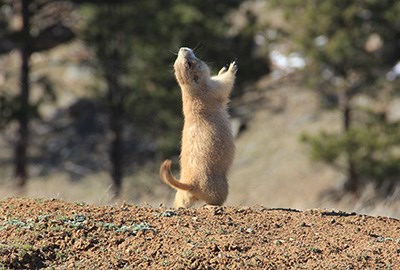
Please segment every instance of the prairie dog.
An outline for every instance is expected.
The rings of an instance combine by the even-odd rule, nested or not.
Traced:
[[[204,62],[197,58],[191,49],[183,47],[179,51],[174,67],[175,75],[182,92],[184,123],[181,148],[180,161],[181,172],[179,181],[171,174],[171,160],[165,160],[160,167],[160,176],[163,181],[177,190],[174,203],[175,207],[190,207],[195,201],[200,200],[210,205],[222,205],[226,200],[228,193],[227,173],[233,161],[234,155],[234,143],[231,126],[227,109],[230,93],[233,87],[238,66],[233,62],[227,67],[222,68],[216,76],[211,76],[209,68]]]

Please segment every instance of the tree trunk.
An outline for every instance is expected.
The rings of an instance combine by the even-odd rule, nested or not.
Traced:
[[[343,125],[342,129],[344,134],[348,133],[351,127],[352,123],[352,114],[351,99],[349,89],[339,91],[339,104],[342,114],[342,121],[343,119],[342,125]],[[345,191],[353,193],[357,192],[359,188],[359,177],[354,164],[353,155],[350,147],[346,150],[347,166],[347,178],[344,187]]]
[[[125,73],[124,65],[127,60],[122,56],[121,51],[127,44],[124,43],[125,35],[117,24],[109,24],[110,20],[118,18],[123,10],[121,6],[110,3],[103,6],[99,15],[98,28],[99,26],[99,41],[96,45],[97,49],[97,58],[99,59],[105,81],[107,85],[107,92],[106,101],[109,125],[111,136],[109,144],[110,174],[112,181],[113,196],[117,198],[120,196],[122,188],[124,151],[123,150],[123,140],[122,136],[123,130],[123,118],[125,113],[123,108],[124,94],[125,90],[121,82],[121,78]]]
[[[20,88],[20,98],[19,111],[17,116],[19,126],[15,150],[15,176],[16,184],[19,188],[25,186],[27,177],[27,152],[29,132],[29,94],[30,90],[29,79],[29,71],[30,73],[29,61],[31,53],[30,42],[30,27],[29,0],[22,0],[22,11],[23,27],[22,31],[23,39],[23,44],[21,48],[21,61]]]
[[[111,149],[110,150],[111,171],[111,175],[113,182],[113,186],[114,196],[117,197],[120,195],[122,186],[123,168],[122,163],[123,159],[122,142],[122,108],[121,91],[120,87],[117,82],[115,76],[110,76],[115,78],[108,82],[109,87],[108,92],[109,100],[110,104],[109,113],[109,120],[111,132],[112,133],[110,145]]]
[[[121,74],[120,61],[123,61],[114,47],[112,50],[111,57],[109,58],[105,76],[108,88],[109,116],[109,122],[111,133],[110,150],[111,174],[113,185],[113,192],[114,197],[119,197],[122,188],[123,166],[123,144],[122,135],[123,127],[122,123],[123,113],[123,90],[119,82],[119,77]]]

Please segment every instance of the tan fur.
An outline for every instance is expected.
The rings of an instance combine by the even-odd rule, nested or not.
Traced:
[[[175,75],[182,91],[184,122],[180,161],[181,171],[180,180],[175,179],[171,172],[171,161],[167,160],[162,163],[160,170],[160,176],[162,180],[177,190],[175,201],[175,207],[190,207],[195,201],[200,200],[210,205],[222,205],[226,200],[228,193],[227,173],[233,161],[234,155],[234,143],[227,107],[229,96],[234,84],[237,67],[235,62],[231,63],[228,68],[222,68],[216,76],[211,77],[209,67],[194,55],[192,50],[188,48],[181,48],[174,64]]]

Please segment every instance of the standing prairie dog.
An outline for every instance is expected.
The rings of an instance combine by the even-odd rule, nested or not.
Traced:
[[[226,200],[228,193],[227,173],[233,161],[235,147],[227,109],[230,93],[233,87],[238,66],[233,62],[227,67],[222,68],[216,76],[211,76],[209,68],[204,62],[197,58],[191,49],[183,47],[179,51],[177,58],[174,64],[175,76],[181,88],[182,94],[184,121],[180,160],[181,173],[179,181],[171,174],[171,160],[165,160],[160,167],[160,176],[163,181],[177,190],[174,205],[178,207],[190,207],[195,201],[200,200],[210,205],[222,205]]]

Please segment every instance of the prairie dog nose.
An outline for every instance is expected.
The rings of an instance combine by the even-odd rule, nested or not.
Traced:
[[[179,54],[181,54],[185,56],[194,56],[194,54],[192,50],[193,49],[191,49],[187,47],[182,47],[181,49],[180,47]]]
[[[192,52],[192,50],[190,48],[186,47],[181,47],[180,50],[182,52]]]

